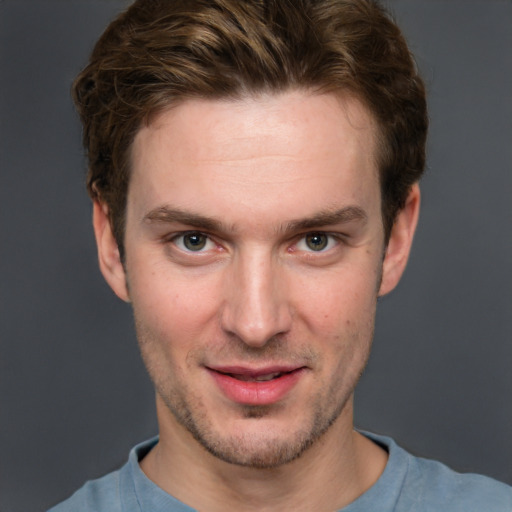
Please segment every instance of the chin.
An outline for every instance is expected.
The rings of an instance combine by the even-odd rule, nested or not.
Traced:
[[[230,464],[258,469],[267,469],[278,468],[299,458],[323,436],[339,417],[345,404],[341,404],[328,415],[316,411],[310,418],[294,416],[284,411],[281,417],[274,406],[243,406],[238,419],[226,419],[226,425],[216,424],[202,411],[201,415],[197,409],[191,414],[181,409],[175,417],[178,421],[208,453],[221,460]],[[290,423],[290,417],[294,417],[296,424]]]
[[[217,458],[231,464],[258,469],[270,469],[280,467],[300,457],[318,438],[307,431],[297,432],[292,436],[285,431],[280,436],[269,433],[248,431],[226,438],[217,437],[215,440],[212,435],[207,439],[194,436],[207,451]]]

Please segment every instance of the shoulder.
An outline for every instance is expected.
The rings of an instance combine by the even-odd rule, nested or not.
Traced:
[[[69,498],[48,511],[49,512],[121,512],[120,491],[120,471],[116,471],[98,479],[89,481]]]
[[[158,441],[158,436],[135,446],[130,452],[128,460],[122,468],[98,479],[89,481],[69,498],[51,509],[47,512],[115,512],[139,510],[136,486],[136,482],[142,478],[142,473],[137,462],[142,459],[153,447]]]
[[[398,446],[391,438],[370,433],[364,431],[365,435],[388,451],[389,455],[388,463],[384,472],[365,498],[370,503],[382,503],[383,497],[387,499],[384,509],[396,512],[422,512],[439,511],[462,512],[512,512],[512,487],[482,475],[457,473],[442,463],[436,461],[415,456]],[[360,500],[366,505],[366,501]]]
[[[477,511],[494,512],[512,512],[512,487],[485,476],[474,474],[464,474],[456,472],[439,462],[409,455],[409,461],[407,475],[401,496],[407,510],[415,510],[415,508],[409,508],[413,502],[424,504],[425,510],[445,510],[467,512]]]

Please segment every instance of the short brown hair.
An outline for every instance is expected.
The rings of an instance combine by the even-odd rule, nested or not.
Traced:
[[[84,127],[83,137],[89,160],[87,184],[90,195],[107,204],[113,230],[123,258],[124,221],[130,172],[130,149],[135,135],[143,123],[148,123],[152,115],[188,98],[237,98],[244,95],[300,88],[322,92],[347,92],[356,96],[373,114],[380,129],[378,162],[382,195],[382,216],[387,240],[397,212],[403,207],[412,184],[419,180],[425,166],[425,143],[428,124],[424,86],[400,30],[381,6],[374,0],[138,0],[110,24],[94,48],[88,65],[77,78],[73,87],[74,99]]]

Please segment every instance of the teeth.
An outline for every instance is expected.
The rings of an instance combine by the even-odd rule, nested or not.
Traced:
[[[270,373],[272,374],[261,375],[256,377],[252,377],[248,375],[234,374],[232,376],[237,379],[243,381],[256,381],[258,382],[269,381],[281,375],[281,372]]]
[[[266,375],[262,375],[255,378],[254,380],[259,381],[267,381],[271,380],[280,375],[280,372],[275,372],[277,373],[274,373]]]

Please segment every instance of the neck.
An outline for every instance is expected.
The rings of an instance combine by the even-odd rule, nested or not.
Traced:
[[[212,512],[230,510],[250,511],[307,510],[335,510],[349,504],[371,487],[383,472],[388,457],[383,449],[353,430],[352,417],[352,400],[350,400],[339,418],[320,439],[297,459],[280,467],[269,469],[245,467],[224,462],[210,454],[180,425],[171,417],[164,415],[165,420],[160,422],[160,441],[141,463],[141,467],[145,474],[161,488],[183,502],[199,510],[207,510]]]

